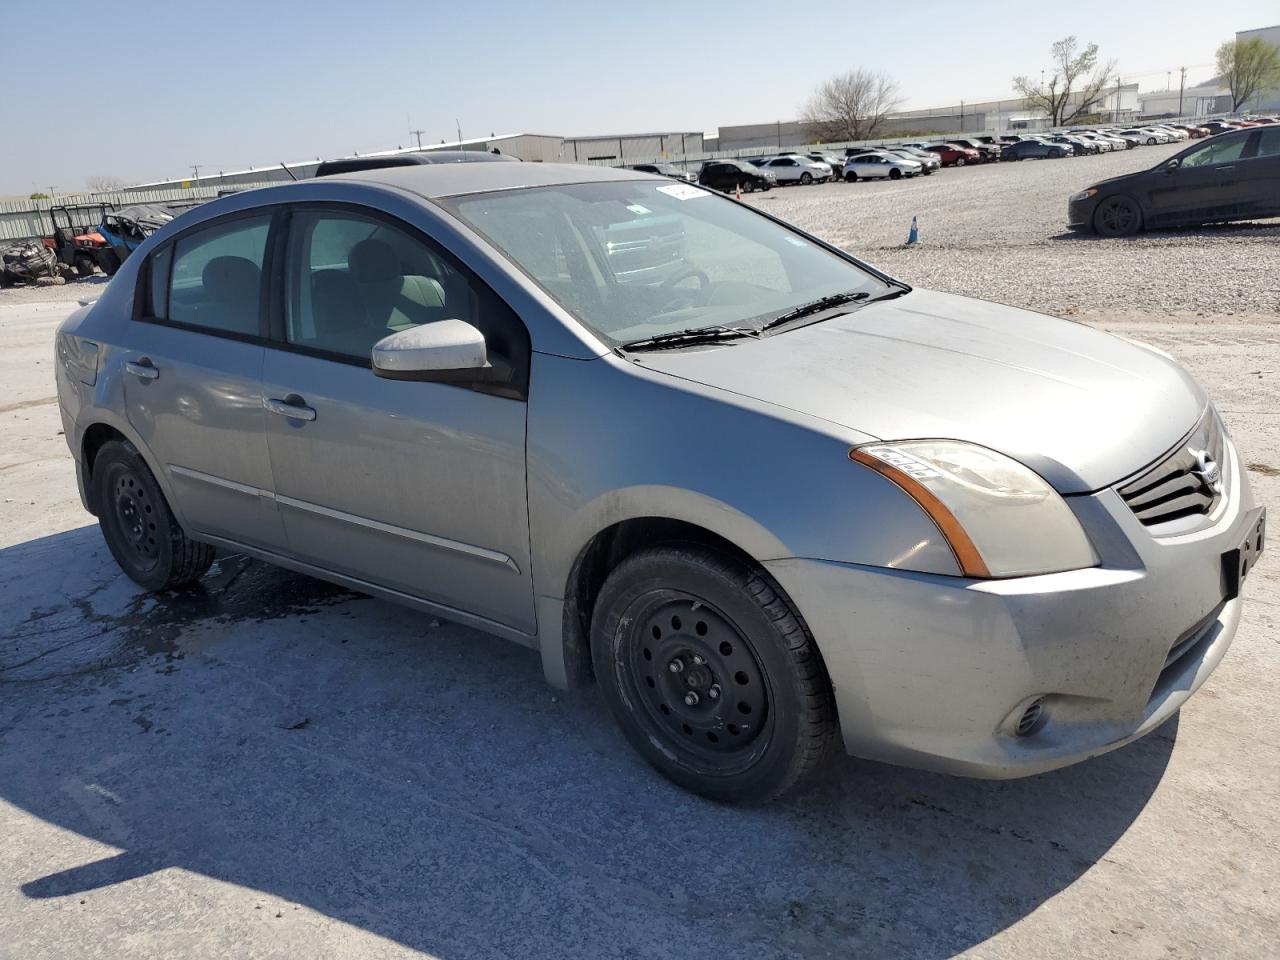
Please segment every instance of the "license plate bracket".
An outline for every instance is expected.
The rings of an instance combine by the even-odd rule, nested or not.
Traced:
[[[1228,601],[1236,599],[1240,594],[1241,585],[1261,555],[1265,546],[1266,514],[1265,507],[1261,507],[1240,547],[1226,552],[1222,555],[1223,599]]]

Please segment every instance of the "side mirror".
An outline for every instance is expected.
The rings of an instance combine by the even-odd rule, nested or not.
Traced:
[[[510,379],[512,372],[510,365],[497,356],[489,357],[483,333],[473,325],[458,319],[447,319],[418,326],[388,335],[374,344],[371,354],[372,368],[375,375],[387,379],[422,381],[503,383]]]
[[[1172,173],[1180,167],[1180,160],[1175,157],[1166,162],[1165,167],[1165,173]]]

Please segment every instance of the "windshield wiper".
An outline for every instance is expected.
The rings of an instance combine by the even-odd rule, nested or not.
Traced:
[[[762,332],[791,322],[844,304],[861,301],[866,299],[871,295],[864,291],[859,291],[830,295],[805,303],[770,320],[761,327]]]
[[[757,337],[760,333],[754,328],[743,328],[714,325],[709,327],[693,328],[669,332],[620,344],[619,349],[630,351],[638,351],[669,348],[715,342],[746,337]]]
[[[894,288],[873,296],[866,291],[848,292],[826,296],[801,305],[768,321],[759,329],[766,331],[844,304],[853,303],[864,304],[897,297],[909,292],[910,288],[894,281]]]

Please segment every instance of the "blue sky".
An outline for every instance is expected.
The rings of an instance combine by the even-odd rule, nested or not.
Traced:
[[[1210,77],[1215,47],[1237,31],[1280,22],[1277,0],[1185,0],[1040,3],[986,2],[795,3],[778,0],[645,4],[542,0],[465,2],[213,0],[204,4],[126,0],[106,6],[84,5],[85,15],[63,21],[38,3],[6,3],[0,45],[4,76],[22,88],[0,122],[0,195],[83,189],[87,176],[114,175],[132,182],[184,175],[195,162],[210,171],[409,145],[409,119],[432,142],[455,137],[455,118],[466,136],[519,131],[568,135],[656,130],[711,130],[719,125],[793,118],[817,81],[855,65],[885,71],[899,80],[906,109],[1005,96],[1015,73],[1039,74],[1053,41],[1071,32],[1101,45],[1103,56],[1117,58],[1122,76],[1141,80],[1144,89],[1165,87],[1165,72],[1187,64],[1189,82]],[[55,51],[76,67],[58,71]]]

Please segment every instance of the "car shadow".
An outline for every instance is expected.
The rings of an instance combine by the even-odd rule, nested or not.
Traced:
[[[438,957],[667,957],[707,950],[746,956],[951,956],[1005,929],[1066,888],[1106,854],[1144,808],[1166,770],[1177,721],[1125,749],[1063,771],[1019,781],[982,783],[840,758],[806,789],[766,808],[740,809],[708,803],[668,785],[626,748],[594,690],[566,696],[545,686],[535,651],[245,558],[226,556],[191,590],[144,596],[118,573],[94,526],[0,549],[6,603],[0,610],[0,798],[36,818],[120,851],[82,856],[17,878],[26,898],[72,898],[174,867],[257,891],[273,909],[299,905]],[[11,815],[12,830],[34,832],[40,824]]]
[[[1131,242],[1158,239],[1190,239],[1210,237],[1243,238],[1256,237],[1274,239],[1277,230],[1280,226],[1280,220],[1258,220],[1227,223],[1208,224],[1197,227],[1153,228],[1128,237],[1102,237],[1088,230],[1068,230],[1049,236],[1048,240],[1054,242],[1082,241],[1087,242]]]

